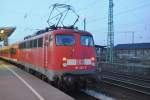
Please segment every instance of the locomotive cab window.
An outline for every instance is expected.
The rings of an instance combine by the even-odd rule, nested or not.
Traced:
[[[56,35],[56,45],[61,46],[68,46],[76,44],[75,43],[75,39],[74,35]]]
[[[86,46],[94,46],[94,44],[93,37],[90,35],[81,35],[80,40],[81,45]]]

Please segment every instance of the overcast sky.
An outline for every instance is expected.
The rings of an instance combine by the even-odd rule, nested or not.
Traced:
[[[85,16],[87,20],[87,31],[91,32],[93,34],[94,38],[96,44],[102,45],[106,45],[107,43],[107,26],[108,20],[107,22],[108,14],[108,0],[1,0],[0,13],[1,11],[0,22],[0,27],[15,26],[17,29],[9,39],[10,42],[13,43],[23,40],[23,37],[32,34],[37,30],[35,29],[41,29],[47,27],[48,25],[46,22],[50,11],[49,7],[51,4],[58,3],[64,3],[72,5],[75,9],[77,13],[81,16],[81,20]],[[115,40],[115,44],[126,43],[132,43],[132,34],[134,31],[134,36],[135,42],[141,43],[146,42],[150,42],[150,13],[149,15],[150,9],[150,1],[148,0],[114,0],[114,20]],[[78,23],[79,29],[83,29],[83,24],[80,19],[80,23]]]

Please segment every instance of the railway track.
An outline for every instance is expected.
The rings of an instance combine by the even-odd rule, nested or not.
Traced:
[[[104,76],[108,75],[109,76],[113,76],[118,77],[125,78],[138,81],[143,82],[150,84],[150,78],[147,78],[143,76],[139,75],[135,75],[127,73],[115,72],[109,71],[105,71],[103,72],[102,72]]]
[[[150,96],[150,86],[143,84],[139,84],[139,82],[135,82],[135,80],[134,81],[130,81],[134,78],[130,76],[120,75],[122,74],[116,74],[115,72],[115,75],[113,74],[110,75],[112,76],[108,75],[103,75],[102,81],[107,84],[108,84],[124,88],[132,91],[140,93],[146,95]],[[149,82],[149,80],[139,79],[137,77],[134,79],[138,79],[137,80]]]

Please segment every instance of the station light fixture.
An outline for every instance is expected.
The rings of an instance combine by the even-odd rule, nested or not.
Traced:
[[[0,33],[3,34],[4,32],[4,30],[1,30]]]

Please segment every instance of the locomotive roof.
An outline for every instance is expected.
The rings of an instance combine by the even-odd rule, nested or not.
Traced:
[[[74,29],[56,29],[58,30],[54,30],[53,32],[58,33],[74,33],[83,34],[87,34],[91,35],[92,34],[86,31]]]
[[[54,34],[58,33],[62,34],[60,33],[74,33],[87,35],[91,35],[92,34],[86,31],[74,29],[65,29],[61,28],[59,29],[47,31],[42,30],[39,32],[40,31],[36,32],[39,34],[33,34],[35,35],[26,36],[28,37],[23,40],[26,40],[31,39],[39,37],[41,37],[46,34],[54,33]]]

